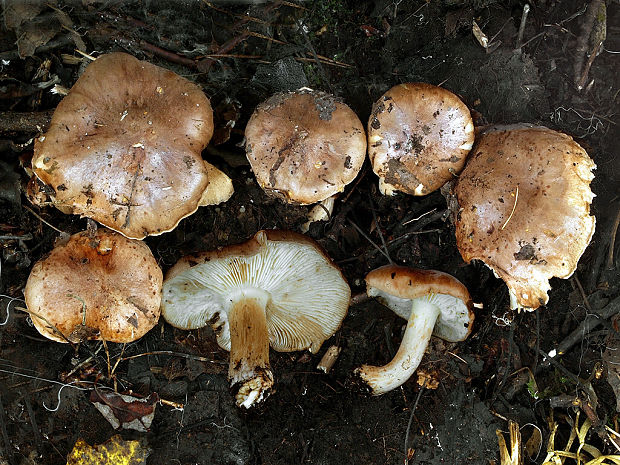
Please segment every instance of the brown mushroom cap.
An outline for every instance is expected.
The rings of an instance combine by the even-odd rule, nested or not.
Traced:
[[[395,265],[386,265],[369,272],[365,278],[366,282],[368,295],[376,298],[402,318],[409,319],[412,306],[412,300],[431,295],[449,296],[455,300],[447,299],[446,309],[442,308],[434,327],[433,334],[451,342],[463,341],[468,337],[472,330],[475,317],[473,310],[473,302],[467,288],[456,278],[449,274],[435,270],[417,269]]]
[[[309,204],[321,201],[340,191],[357,176],[366,155],[366,139],[362,123],[352,110],[333,96],[322,92],[301,89],[295,92],[276,94],[258,106],[249,121],[245,131],[247,157],[259,184],[265,191],[280,196],[289,202]]]
[[[172,230],[180,220],[196,211],[209,180],[200,152],[208,144],[213,131],[212,110],[208,99],[198,86],[170,71],[137,59],[125,53],[111,53],[100,57],[88,67],[56,109],[48,132],[35,142],[35,154],[32,161],[34,174],[54,190],[54,203],[61,207],[71,207],[74,213],[89,217],[129,237],[138,239]]]
[[[474,141],[474,128],[472,119],[468,108],[455,94],[443,88],[424,83],[404,83],[396,86],[386,92],[374,105],[368,124],[368,138],[369,156],[374,171],[380,178],[380,186],[383,193],[391,194],[395,190],[414,195],[425,195],[434,191],[453,178],[461,171]]]
[[[589,215],[593,195],[589,186],[594,176],[591,171],[596,166],[584,149],[569,136],[546,128],[521,125],[494,128],[482,134],[478,140],[466,167],[461,174],[455,188],[459,209],[456,220],[456,239],[461,255],[466,262],[476,259],[483,260],[509,287],[513,306],[534,309],[547,303],[550,277],[568,278],[574,271],[578,261],[591,239],[595,228],[595,218]]]
[[[163,275],[150,250],[143,242],[130,239],[102,227],[91,237],[87,231],[72,235],[67,242],[54,248],[48,256],[35,264],[28,279],[25,290],[26,304],[35,327],[44,336],[58,342],[77,342],[87,339],[101,339],[113,342],[131,342],[141,337],[157,323],[160,313],[161,292]]]

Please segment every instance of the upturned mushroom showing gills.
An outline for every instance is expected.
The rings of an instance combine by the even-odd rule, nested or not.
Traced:
[[[527,125],[491,127],[479,137],[468,162],[454,189],[458,207],[455,220],[457,245],[464,261],[481,260],[508,285],[511,308],[535,309],[548,302],[549,279],[553,277],[566,278],[572,275],[595,230],[595,217],[590,215],[590,205],[594,196],[590,188],[595,165],[584,149],[569,136],[546,128]]]
[[[232,184],[227,176],[201,159],[201,152],[207,145],[213,132],[213,117],[209,100],[198,86],[172,72],[123,53],[112,53],[101,56],[91,63],[56,109],[47,133],[36,139],[32,166],[35,176],[46,185],[53,204],[59,209],[91,218],[131,238],[141,239],[148,235],[157,235],[174,229],[181,219],[195,212],[200,205],[225,201],[232,193]],[[209,185],[224,185],[218,192],[208,191]]]
[[[366,137],[362,123],[350,108],[332,95],[304,88],[294,92],[276,94],[258,106],[246,126],[246,154],[259,185],[267,192],[283,199],[288,202],[306,205],[316,203],[342,191],[347,184],[354,180],[360,170],[366,155]]]
[[[24,293],[27,308],[36,329],[44,336],[54,341],[75,343],[90,339],[98,339],[113,342],[131,342],[141,337],[158,323],[160,312],[161,292],[163,277],[162,272],[148,247],[141,241],[130,239],[101,227],[95,233],[83,232],[72,235],[66,243],[57,246],[43,259],[35,264],[28,279]]]
[[[368,124],[368,151],[373,170],[379,177],[379,188],[384,195],[392,195],[397,191],[417,196],[426,195],[438,189],[447,182],[455,178],[465,165],[466,158],[474,143],[474,125],[469,109],[458,97],[448,90],[427,83],[404,83],[391,88],[374,104]]]
[[[361,380],[362,390],[368,391],[373,395],[381,395],[398,387],[407,381],[418,367],[432,334],[450,342],[464,341],[471,332],[474,319],[473,304],[468,291],[462,283],[450,275],[439,271],[416,269],[393,265],[388,265],[371,271],[366,277],[367,295],[374,298],[400,316],[408,321],[402,341],[394,358],[384,366],[363,365],[354,371],[354,378]]]
[[[287,231],[266,230],[259,232],[247,242],[210,252],[184,257],[168,272],[164,283],[162,313],[168,323],[180,329],[195,329],[211,324],[216,334],[219,346],[230,352],[228,377],[235,394],[236,405],[248,408],[259,404],[270,394],[274,380],[269,361],[269,346],[278,351],[309,350],[315,354],[323,342],[335,333],[346,315],[350,298],[350,289],[340,271],[314,241],[302,235]]]

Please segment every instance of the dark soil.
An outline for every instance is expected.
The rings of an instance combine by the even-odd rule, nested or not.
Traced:
[[[327,0],[296,5],[285,2],[251,4],[181,0],[33,2],[7,0],[0,45],[0,111],[22,112],[21,121],[0,113],[0,294],[0,311],[0,321],[9,318],[0,329],[0,464],[63,464],[78,438],[97,445],[116,433],[88,399],[93,383],[142,397],[156,391],[161,398],[183,406],[159,405],[149,432],[120,431],[124,439],[138,439],[151,450],[148,464],[248,464],[339,463],[402,464],[408,449],[410,463],[500,463],[496,429],[507,431],[507,419],[539,427],[544,441],[533,445],[526,461],[543,462],[551,413],[561,422],[555,445],[564,446],[578,409],[570,401],[582,399],[581,415],[617,430],[617,375],[608,354],[619,348],[615,316],[583,335],[550,365],[542,355],[559,346],[589,313],[608,310],[620,293],[618,240],[610,269],[608,265],[614,222],[620,208],[618,139],[620,5],[612,0],[607,5],[607,38],[592,65],[583,91],[575,87],[575,64],[580,59],[579,44],[587,14],[579,0],[535,2],[527,19],[521,51],[514,50],[524,2],[484,0],[401,1],[383,0],[361,4],[345,0]],[[89,61],[73,50],[78,48],[93,55],[121,50],[181,74],[203,86],[216,112],[216,136],[203,155],[234,179],[235,195],[223,205],[202,208],[169,233],[145,239],[165,272],[182,254],[245,241],[261,228],[299,229],[309,208],[288,205],[266,195],[255,182],[242,148],[244,126],[256,105],[275,92],[307,86],[337,94],[366,122],[373,102],[394,84],[413,80],[439,84],[459,95],[481,123],[538,123],[573,135],[599,166],[592,184],[597,231],[571,280],[552,279],[549,305],[531,314],[510,312],[506,286],[479,263],[465,264],[459,255],[442,195],[381,197],[375,176],[368,164],[340,197],[330,222],[314,224],[308,234],[322,244],[344,273],[355,293],[362,292],[365,273],[388,262],[376,245],[384,239],[393,262],[445,271],[458,277],[484,307],[478,310],[472,336],[461,344],[433,341],[420,367],[439,381],[437,389],[421,389],[415,377],[398,389],[379,397],[367,398],[352,390],[348,377],[359,363],[385,364],[399,345],[405,322],[373,301],[352,306],[339,332],[317,353],[271,353],[277,390],[259,411],[246,412],[236,409],[226,381],[228,353],[218,348],[211,330],[179,331],[162,322],[142,339],[126,346],[108,343],[109,361],[101,342],[87,342],[74,347],[45,340],[34,329],[20,299],[31,265],[52,249],[59,230],[70,234],[86,229],[87,220],[30,204],[23,193],[28,177],[22,166],[32,154],[32,138],[45,129],[50,113],[63,97],[50,91],[54,83],[70,88]],[[331,343],[343,348],[339,359],[328,375],[314,368]],[[605,453],[618,453],[598,425],[587,438]],[[117,362],[120,357],[166,351],[207,357],[212,363],[158,353]],[[473,19],[493,42],[489,53],[473,38]],[[523,428],[524,444],[535,429]],[[18,21],[10,9],[19,7]]]

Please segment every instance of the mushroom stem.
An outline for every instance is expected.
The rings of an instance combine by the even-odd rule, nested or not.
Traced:
[[[228,377],[232,387],[238,388],[235,398],[237,406],[250,407],[266,398],[269,394],[273,383],[273,377],[269,363],[269,340],[265,308],[268,301],[268,296],[249,293],[234,302],[229,313],[229,318],[231,345]]]
[[[381,367],[367,365],[363,365],[355,370],[355,373],[361,377],[371,390],[372,395],[380,395],[396,388],[408,380],[419,365],[430,340],[436,321],[440,313],[439,307],[431,302],[429,296],[412,300],[412,307],[407,326],[400,346],[393,360]]]

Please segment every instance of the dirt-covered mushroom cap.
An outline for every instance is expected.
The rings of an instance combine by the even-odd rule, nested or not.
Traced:
[[[292,231],[260,231],[246,243],[183,258],[167,274],[163,289],[162,313],[167,322],[181,329],[197,328],[210,324],[215,330],[219,346],[231,352],[229,372],[230,385],[238,389],[237,404],[248,408],[266,398],[273,383],[273,377],[269,365],[269,345],[277,351],[291,351],[307,349],[316,354],[322,343],[338,329],[347,312],[350,298],[350,289],[340,271],[314,241]]]
[[[264,190],[293,203],[310,204],[321,201],[339,192],[356,177],[364,161],[366,152],[366,138],[362,123],[350,108],[332,95],[308,89],[301,89],[295,92],[276,94],[258,106],[249,121],[245,131],[247,157],[259,184]]]
[[[512,307],[534,309],[547,303],[550,277],[566,278],[572,275],[582,254],[592,238],[595,227],[595,217],[590,215],[590,205],[594,196],[590,188],[595,165],[584,149],[569,136],[543,127],[518,125],[491,128],[481,135],[454,189],[459,208],[456,217],[456,239],[461,255],[466,262],[476,259],[483,261],[499,277],[505,281],[510,291]]]
[[[77,342],[88,339],[101,339],[112,342],[130,342],[139,338],[156,325],[160,314],[161,291],[163,278],[162,272],[149,249],[143,242],[130,239],[101,227],[92,236],[88,231],[72,235],[66,243],[56,246],[49,255],[34,265],[25,288],[25,301],[35,327],[44,336],[57,342]]]
[[[210,180],[200,152],[209,143],[213,130],[212,111],[209,100],[198,86],[172,72],[123,53],[111,53],[100,57],[88,67],[56,109],[47,133],[36,140],[32,164],[35,175],[51,188],[54,204],[95,220],[131,238],[143,238],[147,235],[155,235],[174,229],[180,220],[196,211]]]
[[[397,354],[388,364],[382,367],[363,365],[355,370],[355,375],[360,378],[365,388],[375,395],[380,395],[401,385],[409,379],[418,367],[432,334],[450,342],[463,341],[468,337],[472,329],[474,318],[473,303],[466,287],[453,276],[439,271],[416,269],[394,265],[388,265],[372,271],[366,276],[367,293],[408,321],[407,327]]]
[[[468,108],[455,94],[443,88],[424,83],[404,83],[396,86],[387,91],[374,105],[368,124],[368,151],[373,170],[380,178],[379,186],[382,193],[392,195],[396,190],[415,195],[425,195],[439,189],[442,185],[451,180],[461,171],[474,141],[474,125]]]

